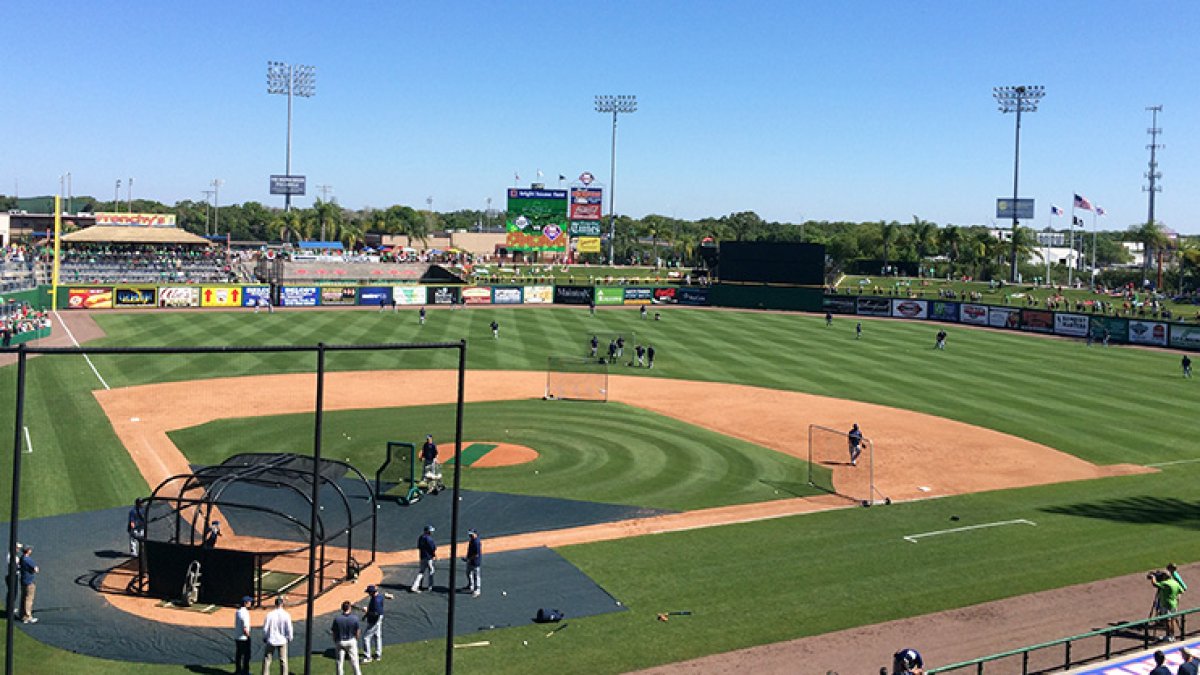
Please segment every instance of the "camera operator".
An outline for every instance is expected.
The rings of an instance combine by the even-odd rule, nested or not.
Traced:
[[[1155,570],[1147,574],[1147,578],[1156,589],[1156,599],[1154,604],[1155,616],[1173,615],[1178,609],[1178,599],[1183,590],[1179,583],[1167,572],[1160,570]],[[1162,641],[1170,642],[1175,640],[1178,635],[1179,619],[1175,615],[1166,619],[1166,634]]]

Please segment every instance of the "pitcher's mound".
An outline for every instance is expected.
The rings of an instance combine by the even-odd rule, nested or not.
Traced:
[[[486,445],[495,445],[481,457],[469,465],[473,468],[485,468],[509,466],[531,462],[539,456],[537,451],[525,446],[507,443],[490,443]]]

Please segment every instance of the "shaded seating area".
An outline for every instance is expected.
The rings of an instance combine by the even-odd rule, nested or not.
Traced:
[[[221,283],[231,281],[230,267],[223,250],[212,246],[206,239],[176,228],[98,226],[63,235],[60,256],[60,282],[74,284],[105,283]]]

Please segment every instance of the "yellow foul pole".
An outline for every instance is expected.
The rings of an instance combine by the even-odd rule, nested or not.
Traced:
[[[59,285],[60,240],[62,219],[61,214],[61,196],[55,196],[55,203],[54,234],[54,241],[52,277],[52,296],[51,310],[57,309],[57,293]]]

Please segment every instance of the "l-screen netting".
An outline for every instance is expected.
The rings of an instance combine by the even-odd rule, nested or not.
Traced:
[[[608,364],[601,358],[587,358],[552,356],[548,358],[546,395],[548,399],[571,400],[608,401]]]

